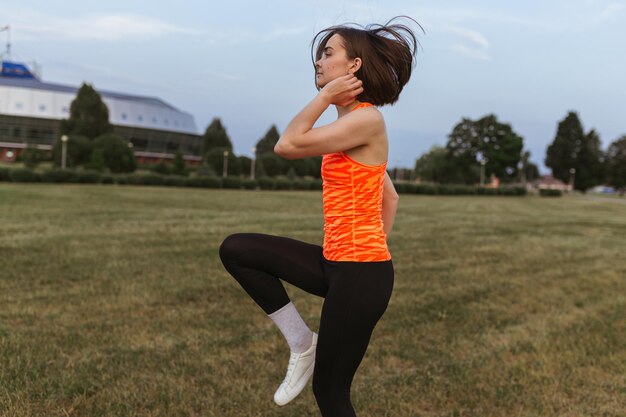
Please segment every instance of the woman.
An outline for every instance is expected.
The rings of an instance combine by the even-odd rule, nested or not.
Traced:
[[[350,400],[350,389],[353,377],[365,353],[374,327],[386,309],[392,292],[394,272],[386,241],[394,221],[398,196],[386,171],[388,143],[383,116],[376,107],[395,103],[411,75],[417,42],[414,34],[406,25],[391,23],[365,27],[335,26],[317,33],[312,44],[318,94],[290,123],[275,147],[275,153],[288,159],[323,155],[321,172],[323,181],[324,239],[322,247],[288,238],[255,233],[239,233],[228,236],[220,246],[220,257],[226,269],[276,324],[288,342],[291,352],[286,377],[273,396],[276,404],[285,405],[300,393],[312,374],[314,394],[323,417],[356,416]],[[280,279],[324,299],[318,335],[309,329],[288,297]],[[335,105],[338,115],[337,120],[326,126],[314,128],[315,122],[330,105]]]

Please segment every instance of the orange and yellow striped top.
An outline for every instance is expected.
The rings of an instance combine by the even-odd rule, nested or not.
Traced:
[[[321,171],[323,186],[324,232],[323,255],[329,261],[346,261],[367,262],[386,261],[392,259],[388,249],[382,219],[382,200],[386,163],[375,166],[363,164],[353,160],[342,151],[323,155]],[[371,105],[370,103],[362,103],[353,110]]]

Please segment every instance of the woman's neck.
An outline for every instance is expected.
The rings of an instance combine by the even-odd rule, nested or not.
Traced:
[[[335,105],[337,111],[338,117],[339,118],[343,117],[344,116],[349,113],[361,103],[359,100],[356,100],[351,103],[347,105],[343,106]]]

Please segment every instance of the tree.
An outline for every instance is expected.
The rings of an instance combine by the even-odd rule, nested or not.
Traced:
[[[570,169],[576,168],[576,161],[584,140],[584,131],[578,116],[576,112],[570,111],[566,117],[558,123],[557,132],[554,141],[548,147],[545,161],[545,165],[552,169],[553,176],[566,183],[570,181]]]
[[[445,147],[437,146],[433,146],[429,151],[416,160],[414,171],[415,173],[421,180],[439,183],[448,182],[450,174],[450,164],[447,157],[448,153]]]
[[[113,131],[113,127],[109,122],[109,113],[107,108],[101,97],[91,85],[87,84],[83,84],[79,90],[76,97],[72,102],[70,108],[70,117],[61,121],[60,131],[62,135],[80,135],[92,139],[102,135]]]
[[[531,153],[528,151],[524,151],[522,154],[519,172],[518,171],[519,176],[518,181],[524,183],[533,181],[539,177],[539,171],[537,165],[529,161]]]
[[[89,161],[92,150],[92,142],[88,137],[80,135],[69,135],[66,145],[66,167],[74,167],[85,164]],[[54,165],[57,166],[62,166],[62,151],[63,145],[60,137],[55,143],[52,150]]]
[[[267,176],[271,176],[284,175],[288,169],[287,162],[283,159],[273,153],[266,153],[259,156],[257,160],[259,161],[263,170]]]
[[[212,151],[217,148],[227,149],[232,154],[233,146],[229,137],[219,118],[214,118],[205,131],[203,138],[203,148],[202,153],[205,158]]]
[[[593,128],[583,139],[583,143],[575,161],[575,169],[576,167],[574,188],[580,191],[584,192],[588,189],[596,185],[601,184],[604,176],[603,170],[604,158],[601,148],[600,138]]]
[[[550,167],[554,176],[567,184],[570,180],[571,169],[575,169],[575,179],[574,188],[583,192],[602,181],[603,157],[600,147],[600,139],[597,133],[593,129],[586,135],[576,112],[570,111],[566,117],[559,123],[554,141],[548,146],[545,162],[546,166]]]
[[[266,133],[264,137],[259,140],[256,145],[256,152],[259,156],[270,153],[274,155],[274,148],[280,137],[280,135],[275,125],[272,125]]]
[[[240,162],[238,157],[233,154],[228,148],[222,147],[224,148],[215,148],[210,151],[206,156],[206,162],[208,163],[209,167],[213,169],[218,176],[222,176],[223,172],[224,158],[223,152],[228,149],[227,166],[227,175],[239,175],[241,171]]]
[[[106,163],[104,159],[103,154],[101,149],[94,149],[91,153],[89,161],[86,165],[86,168],[101,172],[106,168]]]
[[[102,153],[102,157],[106,165],[112,173],[120,173],[133,172],[136,168],[136,163],[133,152],[128,145],[126,141],[116,134],[110,133],[97,137],[93,142],[93,149],[98,150]]]
[[[606,153],[605,170],[606,179],[608,184],[620,190],[620,195],[623,196],[626,188],[626,135],[625,135],[611,143]]]
[[[44,158],[42,151],[31,145],[28,145],[24,150],[21,156],[21,158],[24,163],[25,167],[30,168],[35,168]]]
[[[188,175],[188,171],[186,167],[185,162],[183,158],[181,150],[177,150],[175,154],[174,160],[173,162],[172,173],[175,175],[187,176]]]
[[[513,131],[512,127],[508,124],[500,123],[495,115],[491,114],[475,121],[465,118],[453,128],[446,146],[448,157],[453,163],[458,176],[462,177],[465,183],[476,182],[475,175],[477,166],[482,159],[486,157],[485,172],[486,179],[494,174],[504,182],[511,182],[516,178],[521,151],[523,147],[523,138]]]
[[[244,156],[240,156],[239,158],[238,156],[238,162],[240,169],[240,173],[244,175],[244,176],[248,176],[250,175],[252,159],[248,157]],[[258,169],[255,165],[255,171]],[[255,174],[256,177],[256,172]]]

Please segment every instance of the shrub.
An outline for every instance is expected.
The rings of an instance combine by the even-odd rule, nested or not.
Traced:
[[[172,176],[164,177],[165,185],[172,186],[182,187],[186,186],[186,178],[182,176],[174,175]]]
[[[166,184],[165,178],[159,175],[153,174],[146,175],[133,175],[129,177],[138,180],[137,185],[148,185],[157,186]]]
[[[276,182],[273,178],[265,176],[264,177],[260,177],[258,181],[259,183],[259,187],[263,190],[272,190],[276,189]]]
[[[113,178],[115,183],[121,185],[129,184],[129,180],[128,175],[114,175]]]
[[[101,175],[101,183],[104,184],[113,184],[115,183],[114,178],[112,175]]]
[[[276,189],[279,190],[289,190],[293,189],[293,181],[289,179],[285,178],[277,178],[276,181]]]
[[[540,189],[539,192],[540,196],[547,197],[558,197],[562,196],[562,191],[557,189]]]
[[[10,176],[11,170],[8,168],[0,168],[0,181],[11,181],[11,174]]]
[[[33,170],[26,168],[17,169],[11,170],[10,174],[12,182],[35,182],[40,178]]]
[[[313,190],[322,190],[323,188],[323,180],[321,179],[316,179],[312,181],[311,180],[311,185],[310,189]]]
[[[78,172],[76,176],[79,183],[90,183],[92,184],[101,182],[101,177],[99,171],[87,170],[86,171]]]
[[[123,138],[116,134],[112,133],[106,133],[93,140],[92,145],[94,150],[97,149],[101,152],[105,165],[114,173],[118,173],[133,172],[136,168],[136,163],[133,151],[129,148],[127,143]]]
[[[293,189],[298,190],[310,190],[311,188],[311,181],[306,181],[301,179],[297,179],[293,181]]]
[[[44,171],[41,175],[42,182],[49,183],[64,183],[77,182],[76,172],[73,170],[52,169]]]
[[[222,182],[222,184],[223,188],[230,189],[240,189],[242,186],[242,179],[236,176],[226,176],[228,177],[223,177]]]
[[[243,181],[243,185],[244,189],[253,190],[257,188],[258,186],[258,180],[254,179],[247,179]]]

